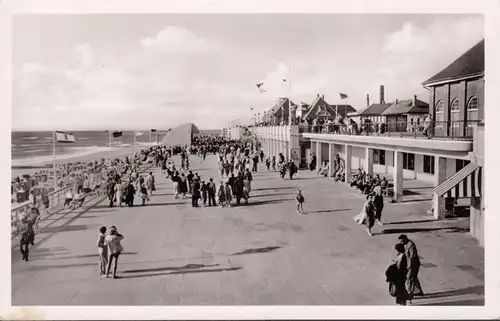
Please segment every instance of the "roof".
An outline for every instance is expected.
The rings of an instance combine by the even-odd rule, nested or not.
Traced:
[[[373,104],[359,111],[356,115],[361,116],[379,116],[386,110],[390,107],[392,103],[386,103],[382,104],[378,103],[377,104]]]
[[[381,113],[382,116],[397,115],[401,115],[411,113],[429,113],[429,104],[424,102],[417,99],[416,102],[416,106],[413,106],[413,99],[408,100],[403,100],[396,103],[391,104],[385,111]]]
[[[481,76],[484,72],[485,57],[484,50],[484,39],[483,39],[444,69],[439,72],[421,84],[425,85],[432,83],[451,80],[471,76]]]
[[[304,120],[314,115],[318,115],[336,118],[336,110],[344,118],[348,113],[357,111],[350,105],[343,104],[339,105],[331,105],[326,102],[322,96],[317,96],[316,98],[307,111],[303,117]]]
[[[274,105],[267,113],[269,115],[273,115],[277,117],[281,117],[281,110],[283,107],[284,106],[285,107],[283,112],[285,117],[288,116],[288,98],[279,98],[279,101],[276,103]],[[292,100],[292,106],[297,106]]]
[[[187,123],[174,128],[165,135],[160,144],[168,147],[171,146],[179,146],[190,145],[192,141],[193,135],[199,133],[197,126],[192,123]]]

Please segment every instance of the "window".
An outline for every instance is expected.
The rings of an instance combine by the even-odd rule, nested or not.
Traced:
[[[452,101],[451,108],[451,112],[459,112],[460,108],[460,101],[459,99],[455,99]]]
[[[373,151],[373,162],[374,164],[385,165],[385,150],[375,149]]]
[[[423,155],[423,172],[425,173],[434,174],[435,166],[434,168],[435,161],[435,156]]]
[[[441,100],[436,103],[436,113],[444,113],[444,102]]]
[[[412,170],[414,170],[414,159],[415,155],[411,153],[402,153],[403,155],[403,169]]]
[[[467,126],[469,127],[473,125],[478,119],[478,97],[472,96],[469,100],[467,106],[467,119],[468,123]]]

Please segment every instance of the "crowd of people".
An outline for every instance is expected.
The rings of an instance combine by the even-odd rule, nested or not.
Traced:
[[[84,181],[76,186],[76,192],[85,194],[100,189],[106,193],[110,207],[124,205],[134,207],[134,197],[140,197],[144,206],[156,189],[153,171],[143,178],[139,167],[146,162],[161,168],[165,177],[171,180],[174,198],[186,198],[190,194],[192,207],[208,206],[231,207],[235,205],[248,204],[252,190],[253,174],[257,172],[259,163],[264,164],[268,171],[277,171],[283,180],[287,171],[291,180],[298,169],[292,160],[287,160],[283,154],[271,157],[264,155],[264,151],[253,152],[253,146],[249,143],[228,140],[221,137],[200,137],[194,140],[192,146],[153,146],[138,153],[131,159],[127,158],[121,162],[114,162],[103,171],[103,183],[95,185],[93,190]],[[395,247],[396,256],[386,272],[386,280],[389,284],[389,293],[396,298],[396,304],[405,305],[418,295],[424,295],[418,277],[420,262],[415,243],[408,239],[406,235],[401,235]],[[371,229],[377,223],[382,226],[382,212],[384,205],[383,195],[388,185],[387,179],[378,175],[372,176],[360,169],[348,183],[367,196],[361,211],[354,219],[357,223],[365,227],[367,234],[372,235]],[[123,250],[121,243],[123,237],[114,226],[108,227],[100,227],[97,244],[99,259],[99,270],[103,278],[112,277],[117,278],[118,259]],[[34,244],[38,221],[40,214],[37,208],[33,206],[30,214],[19,218],[20,249],[24,260],[29,261],[29,247]],[[205,179],[190,168],[190,157],[198,156],[203,161],[208,153],[217,155],[220,180],[217,184],[212,177]],[[337,154],[333,162],[332,176],[337,180],[343,178],[343,162]],[[302,191],[298,190],[295,199],[298,214],[305,214],[303,206],[306,201]],[[327,161],[318,170],[319,175],[328,176],[331,170]],[[315,155],[310,154],[310,170],[314,172],[316,162]],[[69,207],[78,197],[67,198]],[[177,168],[173,155],[179,155],[180,159]]]

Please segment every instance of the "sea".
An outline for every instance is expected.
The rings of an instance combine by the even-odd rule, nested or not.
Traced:
[[[21,166],[53,160],[53,133],[49,131],[13,131],[11,134],[11,157],[13,166]],[[109,150],[109,133],[105,131],[70,131],[75,137],[75,143],[56,143],[56,159],[61,159],[86,155]],[[114,149],[126,147],[133,147],[135,131],[123,131],[122,137],[112,139],[111,147]],[[149,131],[145,130],[140,136],[136,136],[136,146],[142,146],[146,147],[150,145],[149,136]],[[161,141],[161,139],[166,132],[158,131],[151,134],[151,142]]]

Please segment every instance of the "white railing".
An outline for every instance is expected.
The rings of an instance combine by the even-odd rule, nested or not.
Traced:
[[[42,204],[40,199],[38,197],[37,206],[41,211],[41,215],[40,219],[42,220],[47,217],[46,215],[50,210],[54,209],[59,205],[65,201],[65,195],[68,190],[73,187],[73,184],[61,188],[48,194],[49,200],[49,208],[45,209]],[[32,204],[31,200],[22,203],[16,206],[11,209],[11,236],[14,237],[17,233],[17,229],[19,218],[22,214],[29,214],[30,209]],[[126,164],[120,164],[116,169],[119,174],[122,175],[122,172]],[[147,167],[152,165],[148,163],[141,164]],[[43,209],[39,208],[42,207]]]

